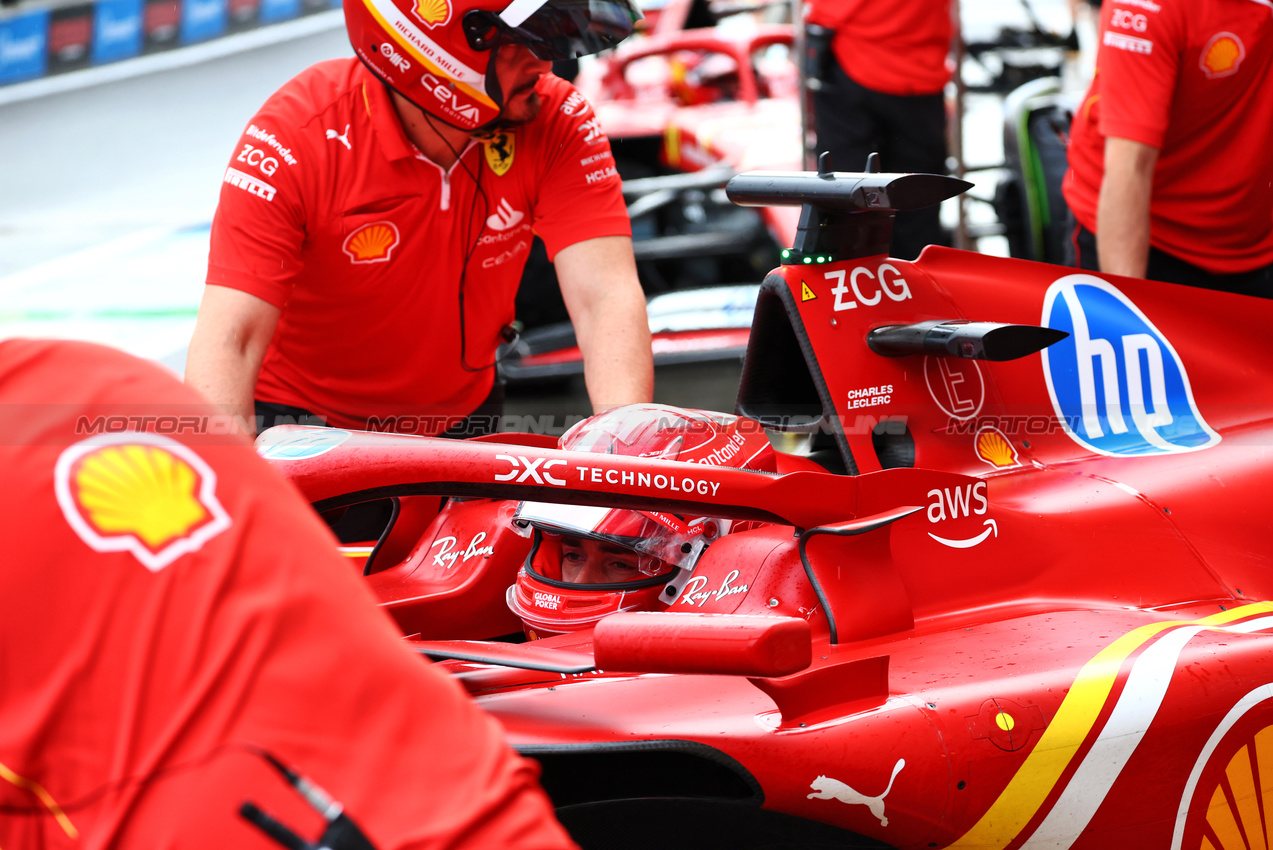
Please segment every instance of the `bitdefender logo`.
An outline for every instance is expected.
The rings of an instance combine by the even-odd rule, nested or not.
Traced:
[[[1136,457],[1202,450],[1222,440],[1203,418],[1195,402],[1184,364],[1169,342],[1130,299],[1109,282],[1089,274],[1072,274],[1055,281],[1046,292],[1042,316],[1042,325],[1069,333],[1068,337],[1042,351],[1044,375],[1058,420],[1075,442],[1101,455]]]
[[[494,214],[490,215],[486,221],[487,226],[496,231],[504,231],[515,226],[523,220],[524,212],[514,210],[506,198],[501,198]]]

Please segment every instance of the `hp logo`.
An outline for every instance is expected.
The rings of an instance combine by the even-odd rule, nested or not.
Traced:
[[[1041,324],[1071,334],[1042,352],[1044,375],[1055,411],[1070,436],[1086,449],[1109,456],[1144,456],[1200,450],[1216,444],[1222,439],[1203,419],[1195,403],[1183,363],[1166,338],[1122,292],[1105,280],[1086,274],[1072,274],[1055,281],[1046,292]]]

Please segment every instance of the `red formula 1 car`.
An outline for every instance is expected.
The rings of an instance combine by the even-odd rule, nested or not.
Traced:
[[[518,750],[539,760],[560,817],[583,847],[1266,848],[1273,814],[1273,602],[1268,512],[1262,483],[1269,469],[1273,303],[1238,296],[931,247],[913,264],[886,257],[892,211],[938,202],[967,184],[931,175],[763,173],[735,177],[729,192],[740,203],[802,205],[798,240],[761,288],[737,408],[771,430],[809,433],[803,456],[778,454],[769,475],[702,455],[686,460],[559,448],[550,437],[511,434],[465,442],[315,430],[265,432],[261,447],[320,509],[392,497],[396,518],[377,545],[367,576],[392,614],[503,724]],[[679,520],[684,550],[649,611],[612,613],[592,626],[524,644],[483,640],[522,629],[506,602],[509,586],[534,567],[534,537],[518,533],[519,501],[643,512]],[[730,533],[693,537],[695,517],[735,522]],[[570,599],[531,598],[545,616]]]

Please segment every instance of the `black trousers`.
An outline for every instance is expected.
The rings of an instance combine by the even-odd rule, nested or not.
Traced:
[[[1273,299],[1273,264],[1247,272],[1232,274],[1215,274],[1159,249],[1151,246],[1149,251],[1146,278],[1161,281]],[[1068,217],[1071,237],[1066,240],[1066,265],[1093,271],[1100,271],[1096,235],[1075,221],[1072,212]]]
[[[461,422],[437,436],[456,439],[485,435],[498,431],[504,408],[505,396],[504,382],[498,379],[485,400],[468,416]],[[315,414],[303,408],[255,400],[254,405],[259,432],[276,425],[291,424],[325,426],[329,424],[323,416]]]
[[[830,79],[813,95],[818,152],[830,151],[833,170],[852,172],[864,171],[869,153],[880,153],[882,171],[947,174],[947,147],[945,103],[943,93],[913,96],[889,95],[869,89],[851,80],[837,63],[831,62]],[[891,255],[903,259],[914,259],[927,244],[945,244],[938,206],[896,214],[890,248]]]

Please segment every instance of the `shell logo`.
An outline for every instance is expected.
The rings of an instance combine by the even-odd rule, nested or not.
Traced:
[[[1244,847],[1242,833],[1264,836],[1267,830],[1268,808],[1273,799],[1267,776],[1260,774],[1260,782],[1253,776],[1252,765],[1257,765],[1267,773],[1273,753],[1273,728],[1266,727],[1241,746],[1226,765],[1222,777],[1216,782],[1207,804],[1206,820],[1211,832],[1223,849]],[[1200,843],[1210,841],[1204,837]]]
[[[393,250],[400,242],[399,231],[393,223],[388,221],[380,221],[364,225],[356,230],[347,237],[342,247],[354,264],[363,264],[389,261]]]
[[[1234,33],[1220,32],[1213,36],[1202,50],[1200,58],[1200,67],[1209,79],[1214,79],[1230,76],[1237,72],[1239,66],[1245,57],[1245,48],[1242,42]]]
[[[185,554],[199,550],[203,544],[230,526],[232,521],[216,497],[216,473],[192,450],[170,438],[150,433],[123,432],[87,438],[62,452],[55,467],[55,493],[65,519],[79,537],[95,552],[129,552],[154,573]]]
[[[995,468],[1005,468],[1019,465],[1018,454],[1011,442],[1003,433],[993,426],[985,426],[978,431],[975,440],[975,450],[979,459]]]
[[[413,8],[415,15],[428,27],[436,27],[450,22],[452,12],[451,5],[447,0],[417,0]]]
[[[1273,834],[1273,740],[1273,725],[1269,725],[1273,706],[1273,685],[1264,684],[1243,696],[1225,716],[1201,750],[1190,774],[1178,808],[1171,850],[1241,850],[1268,846],[1268,837]]]

